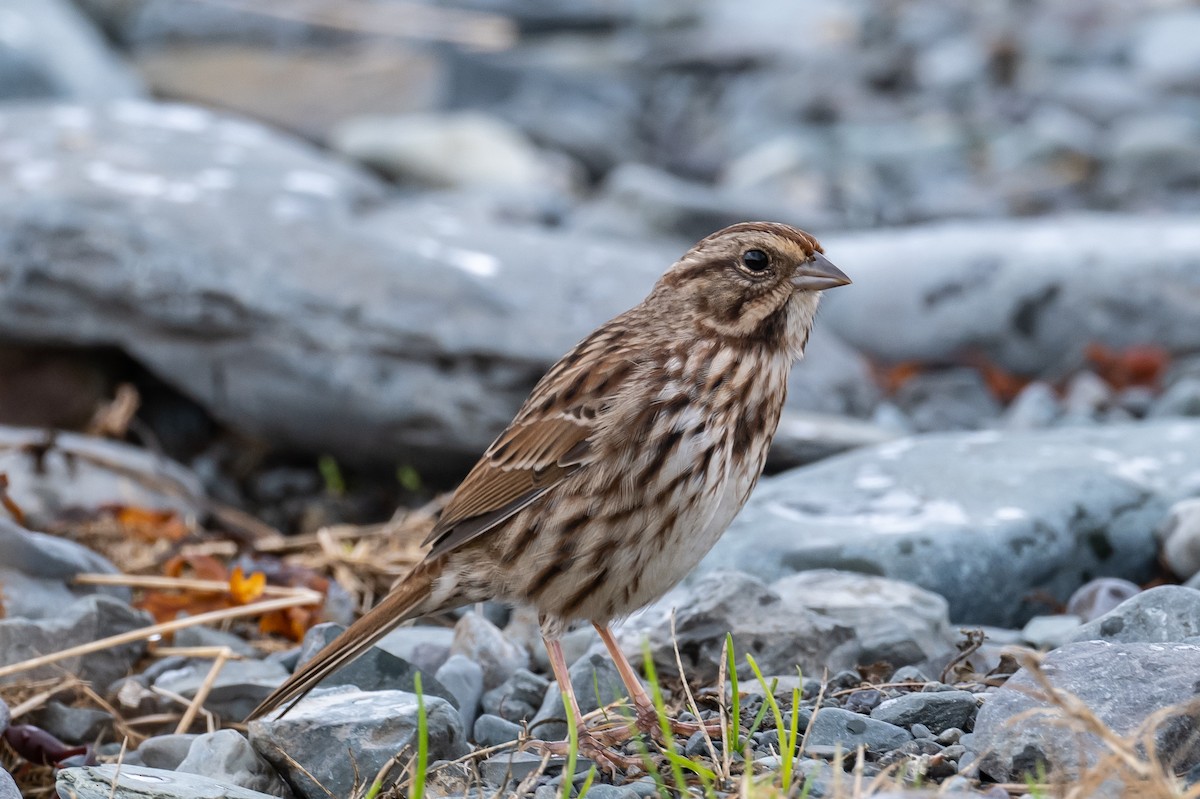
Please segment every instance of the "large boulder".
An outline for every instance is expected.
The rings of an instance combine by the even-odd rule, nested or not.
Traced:
[[[1200,424],[1183,421],[1012,433],[985,432],[930,435],[904,439],[861,450],[764,480],[728,532],[700,566],[702,570],[739,568],[770,580],[800,570],[832,568],[876,574],[913,582],[948,599],[953,621],[1018,626],[1043,608],[1037,597],[1050,595],[1061,602],[1093,576],[1108,575],[1143,581],[1154,572],[1157,554],[1154,531],[1174,499],[1195,489],[1195,475],[1200,467]]]
[[[854,280],[853,290],[831,296],[822,317],[851,344],[886,362],[941,362],[982,356],[1014,372],[1056,376],[1081,364],[1089,344],[1100,343],[1117,348],[1154,343],[1176,354],[1200,349],[1200,328],[1192,322],[1200,313],[1200,231],[1193,216],[1071,215],[987,222],[957,222],[828,238],[825,246]]]

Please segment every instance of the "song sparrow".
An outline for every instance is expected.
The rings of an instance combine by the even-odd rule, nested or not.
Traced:
[[[302,697],[328,675],[353,660],[404,620],[487,599],[530,605],[539,612],[550,663],[580,728],[584,730],[558,638],[573,621],[593,623],[618,667],[644,730],[658,724],[653,706],[607,625],[656,599],[682,579],[711,548],[746,501],[761,472],[784,402],[790,365],[802,355],[822,291],[851,281],[827,260],[814,237],[784,224],[756,222],[736,224],[702,239],[663,275],[645,301],[596,329],[547,372],[509,426],[487,450],[453,495],[426,543],[433,544],[428,556],[377,605],[299,669],[251,714],[251,720]]]

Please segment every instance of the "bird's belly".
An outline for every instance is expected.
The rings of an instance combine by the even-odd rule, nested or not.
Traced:
[[[703,480],[682,488],[664,505],[649,503],[623,518],[609,519],[599,516],[593,520],[600,538],[615,544],[606,548],[602,558],[592,559],[584,552],[576,561],[569,575],[533,603],[545,617],[559,617],[564,622],[587,620],[603,623],[629,614],[655,600],[683,579],[715,544],[740,509],[749,490],[746,479],[732,478],[723,467],[707,471]],[[573,594],[581,585],[590,587],[585,596]],[[604,571],[603,580],[593,580],[601,567]]]

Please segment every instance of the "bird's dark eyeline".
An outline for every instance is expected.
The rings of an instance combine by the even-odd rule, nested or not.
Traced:
[[[252,713],[251,720],[301,698],[325,677],[358,656],[404,620],[487,599],[532,606],[539,612],[552,667],[577,712],[558,638],[568,625],[585,620],[595,625],[618,666],[644,727],[657,726],[652,705],[608,629],[608,623],[652,602],[681,580],[711,547],[743,505],[759,477],[781,413],[790,367],[803,353],[822,291],[851,282],[824,257],[820,244],[809,234],[780,223],[747,221],[703,238],[666,271],[643,302],[599,327],[548,370],[505,431],[491,445],[452,496],[426,542],[432,547],[426,558],[377,605],[297,671]]]

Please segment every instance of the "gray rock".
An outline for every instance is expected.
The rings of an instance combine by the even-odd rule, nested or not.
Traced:
[[[524,669],[519,669],[505,684],[485,693],[482,702],[484,712],[498,716],[510,721],[520,721],[532,719],[547,693],[549,682],[545,679]]]
[[[1054,615],[1034,616],[1024,627],[1021,634],[1024,641],[1033,647],[1042,650],[1054,649],[1071,640],[1084,621],[1079,617],[1071,614],[1058,614]]]
[[[456,623],[454,639],[451,648],[451,653],[465,656],[479,664],[483,671],[483,686],[489,690],[503,684],[517,669],[529,666],[529,655],[525,649],[507,639],[504,634],[493,623],[470,611]]]
[[[66,513],[78,508],[93,509],[108,505],[130,505],[148,509],[172,511],[182,516],[201,514],[204,489],[196,475],[178,463],[127,444],[66,432],[57,432],[42,458],[31,458],[27,450],[47,447],[45,431],[0,426],[0,471],[9,475],[9,494],[34,528],[52,524]],[[113,571],[113,567],[99,556],[62,539],[56,539],[58,552],[53,555],[19,556],[20,561],[6,560],[5,565],[38,576],[69,577],[80,571]],[[40,573],[32,565],[47,559]],[[37,552],[51,552],[52,546],[44,545]]]
[[[1076,642],[1098,640],[1127,643],[1134,642],[1160,643],[1180,641],[1200,635],[1200,591],[1190,588],[1166,585],[1154,588],[1135,595],[1104,615],[1079,628],[1068,640]]]
[[[139,83],[132,73],[108,48],[100,33],[71,3],[64,0],[7,0],[5,5],[6,25],[9,31],[0,54],[0,100],[29,99],[62,99],[93,101],[135,96],[141,93]]]
[[[898,433],[871,423],[849,417],[798,411],[786,411],[782,416],[769,452],[767,470],[780,470],[810,463],[855,448],[883,443],[895,439]]]
[[[436,187],[532,188],[541,190],[552,187],[562,191],[569,190],[577,179],[569,159],[539,150],[521,131],[500,119],[477,111],[358,117],[345,121],[332,132],[331,145],[334,150],[403,182]]]
[[[1068,614],[1076,616],[1084,622],[1089,622],[1107,613],[1131,597],[1141,592],[1140,586],[1128,580],[1110,577],[1101,577],[1089,581],[1074,592],[1068,600],[1066,610]]]
[[[438,669],[436,676],[437,682],[448,690],[453,696],[461,716],[464,729],[472,729],[478,712],[483,693],[483,670],[479,664],[461,655],[452,655],[450,659]]]
[[[288,675],[285,669],[276,662],[261,660],[232,660],[225,663],[212,686],[203,706],[222,719],[237,721],[244,719],[275,688],[285,680]],[[154,687],[191,699],[210,673],[212,662],[205,660],[190,660],[183,667],[165,672],[153,680]]]
[[[490,786],[503,787],[513,780],[518,782],[541,767],[542,757],[534,752],[514,751],[491,756],[479,764],[479,770],[485,782]]]
[[[21,799],[22,795],[18,787],[12,777],[7,770],[0,768],[0,799]]]
[[[458,702],[455,694],[447,687],[441,684],[432,673],[421,670],[413,664],[385,651],[381,645],[377,645],[362,656],[329,675],[321,684],[326,687],[342,685],[351,685],[363,691],[395,690],[412,692],[415,688],[415,674],[422,673],[422,689],[425,694],[439,696],[452,702]],[[301,666],[317,655],[319,651],[334,640],[344,629],[341,625],[325,623],[314,626],[306,633],[297,665]]]
[[[31,714],[30,722],[53,735],[68,744],[80,744],[91,743],[98,739],[102,733],[111,728],[113,717],[109,712],[93,708],[74,707],[52,700]]]
[[[819,674],[826,668],[835,671],[854,666],[853,657],[843,646],[854,638],[852,628],[811,609],[788,606],[780,595],[749,574],[719,571],[705,574],[677,588],[622,625],[618,635],[624,651],[635,663],[642,660],[643,642],[647,642],[660,674],[673,674],[677,642],[685,672],[693,679],[709,682],[717,677],[720,663],[725,659],[725,633],[731,633],[739,660],[739,674],[747,678],[751,673],[741,654],[752,653],[764,673],[791,673],[798,665],[805,674]],[[671,634],[672,612],[675,617],[675,639]]]
[[[30,531],[5,518],[0,519],[0,581],[3,591],[3,607],[6,618],[43,619],[60,613],[63,607],[84,596],[93,595],[106,595],[123,602],[131,601],[131,593],[127,588],[75,586],[70,581],[76,574],[92,572],[114,573],[118,570],[106,559],[82,545],[63,538]]]
[[[1184,495],[1200,466],[1200,424],[1181,421],[1023,432],[928,435],[863,449],[762,480],[750,501],[699,568],[705,570],[744,568],[768,580],[805,569],[833,568],[874,573],[915,583],[948,599],[952,621],[1019,627],[1038,609],[1028,597],[1039,590],[1063,601],[1086,580],[1099,573],[1137,581],[1149,578],[1155,566],[1157,549],[1150,532],[1172,502]]]
[[[918,373],[901,386],[894,399],[898,406],[905,412],[917,431],[969,430],[981,428],[999,415],[1001,409],[976,369],[957,368]]]
[[[1050,375],[1079,367],[1089,344],[1101,343],[1117,349],[1153,341],[1175,354],[1200,349],[1200,332],[1181,321],[1194,318],[1199,310],[1191,287],[1200,262],[1200,236],[1189,216],[1147,218],[1121,215],[1078,215],[1039,220],[946,223],[885,232],[826,238],[823,243],[834,263],[853,264],[854,289],[832,297],[822,307],[822,321],[864,353],[887,362],[944,363],[969,352],[981,355],[1014,373]],[[903,281],[896,279],[896,252],[920,253],[905,264]],[[1123,246],[1116,251],[1105,244],[1106,230],[1122,229]]]
[[[1053,686],[1077,698],[1118,735],[1132,734],[1153,712],[1190,702],[1194,695],[1195,676],[1200,665],[1200,647],[1182,644],[1112,643],[1096,641],[1069,644],[1047,655],[1041,668]],[[1020,781],[1036,773],[1041,762],[1051,779],[1070,781],[1078,778],[1081,765],[1095,764],[1105,745],[1075,724],[1063,721],[1062,713],[1046,701],[1035,679],[1023,669],[991,695],[978,713],[970,749],[983,753],[980,772],[998,781]],[[1158,727],[1156,752],[1171,768],[1187,769],[1200,761],[1200,750],[1194,737],[1195,717],[1174,715]]]
[[[853,663],[864,664],[885,661],[897,666],[918,663],[939,662],[953,652],[955,635],[950,627],[946,599],[909,583],[857,573],[828,570],[814,570],[797,573],[772,583],[770,588],[780,596],[789,613],[798,607],[811,610],[855,632],[847,654]]]
[[[923,692],[906,694],[883,702],[871,711],[872,718],[902,727],[911,727],[918,724],[922,725],[935,735],[951,728],[965,728],[976,713],[977,704],[975,695],[967,691],[944,691],[932,693]]]
[[[8,665],[147,626],[152,622],[149,614],[135,610],[112,597],[97,595],[80,599],[61,609],[55,616],[37,621],[15,618],[0,620],[0,665]],[[106,686],[126,674],[145,650],[144,642],[136,642],[106,649],[22,672],[4,679],[4,684],[60,677],[64,670],[98,686]]]
[[[1149,409],[1147,415],[1152,418],[1183,416],[1191,417],[1200,416],[1200,378],[1194,377],[1185,377],[1176,381],[1159,397],[1155,400]]]
[[[198,736],[191,734],[170,734],[151,737],[145,740],[136,750],[142,765],[147,767],[175,771],[187,756],[191,746]]]
[[[181,629],[174,633],[174,645],[178,647],[227,647],[235,653],[247,657],[255,657],[259,654],[255,647],[243,638],[235,633],[203,626],[194,626]]]
[[[1022,390],[1004,412],[1001,422],[1002,427],[1012,430],[1022,430],[1041,429],[1050,427],[1059,416],[1062,410],[1056,393],[1050,385],[1041,381],[1034,381]]]
[[[1067,386],[1063,402],[1066,415],[1070,418],[1081,420],[1095,419],[1111,406],[1115,399],[1115,395],[1111,387],[1092,371],[1082,371],[1072,376]]]
[[[301,799],[318,799],[331,793],[336,796],[349,796],[356,784],[356,775],[374,775],[390,757],[410,746],[415,751],[418,716],[417,695],[400,691],[363,692],[345,689],[335,689],[320,695],[312,695],[301,702],[284,718],[256,720],[249,724],[249,738],[256,751],[272,764]],[[466,753],[468,749],[458,713],[450,703],[438,697],[429,696],[424,699],[427,718],[429,760],[454,759]],[[318,786],[308,774],[321,780]]]
[[[912,735],[906,730],[889,723],[838,708],[822,708],[817,713],[808,730],[808,752],[820,751],[827,747],[840,747],[843,752],[853,752],[855,748],[861,745],[871,752],[884,752],[895,748],[912,739]],[[801,719],[802,727],[805,719]]]
[[[79,799],[111,799],[114,795],[129,799],[272,799],[270,795],[227,784],[201,776],[125,764],[119,765],[96,766],[64,769],[58,772],[56,786],[59,796],[67,796]]]
[[[229,784],[287,799],[292,796],[291,791],[269,763],[255,751],[248,740],[239,732],[227,729],[197,736],[193,739],[185,757],[176,768],[177,772],[197,774]]]
[[[1171,507],[1165,520],[1158,527],[1156,535],[1161,545],[1161,559],[1166,566],[1180,578],[1187,579],[1200,572],[1200,499],[1189,499],[1178,502]]]
[[[6,702],[0,699],[0,735],[10,726],[11,720],[11,712]]]
[[[376,647],[396,657],[414,664],[432,674],[448,659],[454,635],[452,628],[421,625],[402,627],[386,635],[377,643]]]
[[[1180,8],[1146,16],[1132,33],[1132,42],[1130,58],[1135,68],[1152,83],[1167,86],[1193,86],[1200,77],[1200,57],[1190,45],[1200,37],[1200,13],[1190,8]]]
[[[481,749],[517,740],[522,728],[517,724],[495,715],[483,714],[476,719],[474,726],[474,741]]]
[[[595,653],[578,661],[570,667],[569,671],[574,692],[581,712],[585,714],[626,697],[628,693],[612,660],[603,654]],[[556,683],[551,683],[537,712],[530,723],[530,731],[539,738],[545,740],[564,740],[567,736],[566,712],[560,686]]]
[[[620,786],[605,784],[595,784],[589,790],[587,795],[593,799],[637,799],[640,795],[637,791],[627,786]]]

